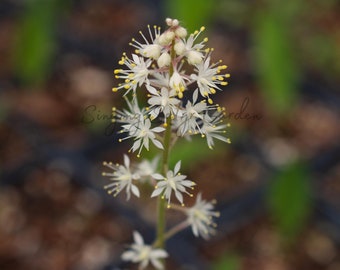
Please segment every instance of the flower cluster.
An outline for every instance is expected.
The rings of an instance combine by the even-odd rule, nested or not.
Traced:
[[[167,28],[163,33],[160,27],[148,27],[148,35],[141,34],[140,40],[132,39],[130,44],[134,50],[130,57],[124,52],[119,62],[120,68],[114,71],[115,77],[121,82],[113,88],[113,92],[122,92],[128,108],[121,110],[113,108],[114,120],[121,126],[119,142],[130,138],[133,142],[129,152],[136,152],[139,158],[142,153],[143,149],[149,150],[152,145],[162,152],[163,159],[160,165],[158,157],[151,161],[143,160],[135,164],[131,164],[129,156],[124,155],[124,164],[103,163],[111,172],[102,173],[112,182],[105,186],[109,194],[117,195],[124,189],[128,200],[132,196],[141,197],[140,183],[148,183],[155,188],[149,197],[156,197],[159,202],[165,201],[168,208],[178,209],[184,213],[187,217],[185,221],[162,235],[158,235],[153,245],[145,245],[142,236],[137,232],[133,233],[135,243],[131,245],[129,250],[124,252],[122,256],[123,260],[139,263],[140,269],[144,269],[150,262],[156,269],[163,269],[162,260],[169,255],[162,249],[164,245],[163,240],[184,227],[191,227],[194,235],[206,238],[213,234],[215,225],[213,219],[219,215],[214,209],[213,203],[203,200],[201,194],[197,195],[196,202],[192,207],[186,208],[184,202],[184,195],[193,197],[192,191],[196,183],[189,179],[180,172],[181,166],[181,161],[177,162],[173,169],[169,169],[168,157],[173,146],[179,138],[189,139],[193,136],[198,135],[205,139],[209,148],[213,148],[216,139],[230,144],[229,138],[225,137],[227,125],[223,120],[226,110],[213,102],[212,96],[225,86],[230,75],[224,71],[228,67],[219,61],[213,63],[212,58],[213,49],[206,47],[207,38],[201,38],[204,27],[190,35],[180,24],[177,19],[166,19]],[[142,107],[139,100],[145,101],[147,105]],[[173,204],[174,197],[181,205]],[[165,211],[160,206],[158,211]],[[165,215],[158,213],[159,218]]]

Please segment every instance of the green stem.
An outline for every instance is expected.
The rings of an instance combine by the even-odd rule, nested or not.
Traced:
[[[158,248],[164,248],[165,244],[165,236],[164,238],[166,224],[165,215],[166,206],[166,202],[163,196],[162,195],[158,197],[158,206],[157,213],[158,211],[157,230],[157,240],[156,240]],[[163,154],[162,167],[162,171],[163,175],[166,175],[168,170],[168,163],[170,150],[171,132],[171,117],[166,118],[166,129],[164,135],[163,148],[164,146]]]

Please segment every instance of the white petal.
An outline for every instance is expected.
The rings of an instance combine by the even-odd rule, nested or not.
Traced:
[[[159,180],[163,180],[164,178],[164,176],[160,174],[156,173],[151,175],[154,179]]]
[[[179,172],[181,165],[181,161],[178,161],[175,166],[174,170],[174,174],[177,174]]]
[[[131,184],[131,188],[132,192],[135,196],[140,197],[140,192],[138,188],[136,187],[138,186],[132,185]]]
[[[146,85],[147,90],[152,94],[158,96],[159,96],[159,94],[155,88],[149,85]]]
[[[158,196],[162,193],[163,189],[164,188],[157,188],[159,189],[155,189],[151,195],[151,198],[154,197]]]
[[[140,245],[144,245],[144,241],[142,237],[139,232],[135,231],[133,233],[133,237],[136,244]]]
[[[129,168],[130,164],[130,161],[128,156],[126,155],[124,155],[124,166],[125,164],[126,168]]]
[[[155,144],[154,145],[160,149],[164,149],[162,144],[158,141],[157,140],[153,140],[151,141]]]

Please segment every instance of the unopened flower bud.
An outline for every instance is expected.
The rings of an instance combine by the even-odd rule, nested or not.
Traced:
[[[160,35],[158,40],[159,44],[163,46],[168,45],[171,43],[175,36],[175,33],[172,31],[168,31]]]
[[[187,59],[189,64],[193,65],[201,63],[202,61],[203,56],[202,53],[201,53],[197,51],[189,51],[187,54]]]
[[[162,53],[160,57],[158,58],[157,63],[160,68],[164,67],[165,66],[169,66],[170,62],[171,62],[171,58],[169,54],[167,52],[163,52],[165,53]]]
[[[180,41],[176,43],[174,47],[174,49],[176,53],[176,54],[180,56],[184,54],[186,50],[185,44],[181,41]]]
[[[155,44],[151,44],[147,45],[143,48],[142,48],[140,52],[143,56],[157,60],[159,58],[161,51],[161,47],[159,45]]]
[[[172,22],[174,21],[170,18],[166,18],[166,20],[165,21],[168,26],[172,26]]]
[[[179,25],[179,21],[177,19],[173,19],[175,20],[172,20],[172,26],[176,27],[177,26]]]
[[[176,36],[181,37],[179,38],[183,38],[187,36],[187,31],[186,29],[182,27],[178,27],[175,31]]]

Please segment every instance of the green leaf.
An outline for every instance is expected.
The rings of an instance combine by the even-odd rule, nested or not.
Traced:
[[[307,169],[303,163],[296,163],[288,166],[278,173],[274,178],[269,187],[268,198],[270,213],[283,237],[289,241],[294,239],[294,238],[302,229],[311,210],[311,180]]]
[[[285,14],[278,14],[268,10],[265,12],[258,12],[255,21],[254,42],[255,40],[255,71],[257,72],[260,90],[262,91],[269,107],[275,112],[282,113],[288,111],[294,103],[297,93],[298,65],[295,57],[293,53],[293,38],[288,34],[289,26],[283,18]]]
[[[16,42],[13,49],[13,65],[18,77],[25,83],[30,84],[36,84],[42,82],[46,77],[50,69],[52,57],[56,48],[55,44],[54,27],[55,25],[57,1],[55,0],[34,0],[27,2],[27,6],[22,18],[18,25]]]

